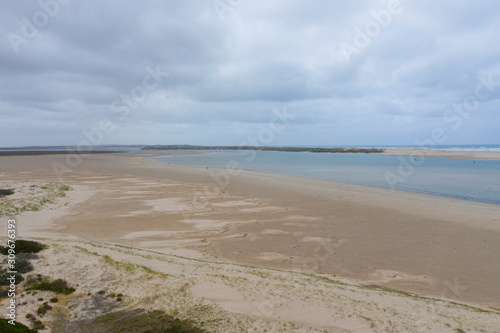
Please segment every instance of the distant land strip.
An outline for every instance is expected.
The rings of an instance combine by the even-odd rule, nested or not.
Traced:
[[[93,154],[114,153],[124,153],[124,151],[102,151],[94,150],[84,151],[62,150],[56,151],[42,150],[38,151],[24,150],[8,150],[4,151],[0,151],[0,156],[20,156],[43,155],[50,155],[73,154],[83,154],[81,155],[89,154]]]
[[[141,147],[141,150],[245,150],[268,151],[291,152],[301,152],[324,153],[383,153],[386,149],[374,148],[361,148],[339,147],[330,147],[326,148],[316,147],[277,147],[255,146],[209,146],[187,145],[149,145]]]

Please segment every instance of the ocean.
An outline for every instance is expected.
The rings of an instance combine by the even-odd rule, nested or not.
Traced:
[[[500,204],[500,160],[478,160],[425,157],[417,160],[407,157],[390,156],[375,154],[321,153],[258,151],[205,151],[204,154],[188,155],[177,155],[153,158],[157,161],[179,165],[186,165],[224,167],[230,166],[240,168],[317,178],[373,186],[425,193],[490,203]],[[500,150],[500,146],[487,146],[483,145],[476,148],[453,146],[453,150]]]

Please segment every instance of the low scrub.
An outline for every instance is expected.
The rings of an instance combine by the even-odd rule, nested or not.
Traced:
[[[46,301],[43,305],[38,308],[37,313],[41,316],[45,315],[47,311],[52,309],[52,306],[48,305],[48,304]]]
[[[16,254],[25,253],[37,253],[47,248],[47,246],[41,243],[35,241],[25,240],[16,240],[15,245],[15,249],[14,249]],[[9,248],[4,246],[0,246],[0,253],[5,254],[3,255],[8,255],[8,252]]]
[[[53,281],[43,280],[41,282],[37,282],[29,286],[26,290],[52,291],[61,294],[68,295],[74,292],[75,288],[69,286],[67,282],[68,281],[66,281],[62,279],[57,279]]]
[[[13,195],[15,193],[13,189],[0,189],[0,198],[3,197],[10,195]]]
[[[24,259],[17,259],[15,262],[15,270],[19,273],[27,273],[33,271],[34,269],[30,262],[28,260]]]
[[[0,275],[0,285],[9,285],[12,283],[11,276],[14,275],[15,277],[14,283],[17,285],[18,284],[24,280],[24,277],[19,273],[12,274],[5,272],[1,274]]]
[[[0,318],[0,332],[4,333],[37,333],[37,331],[30,328],[18,322],[14,322],[15,324],[16,325],[9,324],[8,319]]]
[[[135,310],[126,310],[113,312],[99,316],[93,319],[87,320],[66,322],[63,326],[63,331],[75,333],[100,332],[118,333],[127,332],[139,332],[150,333],[155,332],[178,333],[207,333],[207,331],[197,327],[189,321],[177,319],[159,310],[149,312],[139,309]]]

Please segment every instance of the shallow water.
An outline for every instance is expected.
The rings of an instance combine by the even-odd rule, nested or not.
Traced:
[[[500,160],[479,160],[451,159],[431,157],[416,159],[408,157],[389,156],[374,154],[347,154],[276,152],[226,151],[206,151],[205,154],[191,155],[181,155],[153,158],[160,162],[182,165],[212,166],[223,167],[235,165],[240,168],[311,177],[359,184],[421,192],[485,202],[500,204]]]

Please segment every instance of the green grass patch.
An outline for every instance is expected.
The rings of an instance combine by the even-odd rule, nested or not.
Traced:
[[[134,332],[152,333],[153,332],[178,333],[207,333],[207,331],[197,327],[190,320],[181,320],[167,314],[160,310],[156,310],[149,312],[139,309],[135,310],[126,310],[118,311],[102,315],[94,319],[90,320],[69,323],[69,327],[66,327],[66,331],[70,329],[72,333],[85,332],[107,332],[111,333]]]
[[[60,192],[66,192],[72,190],[72,188],[71,187],[67,185],[61,184],[58,188]]]
[[[6,197],[10,191],[15,191],[15,189],[2,189],[0,193],[4,193],[6,195],[0,195],[1,200],[0,203],[0,216],[15,216],[26,211],[38,211],[48,204],[55,203],[56,198],[66,196],[66,192],[72,190],[72,187],[62,184],[54,183],[50,183],[42,186],[36,186],[28,193],[24,193],[25,195],[21,198],[14,199]]]
[[[164,278],[172,277],[172,275],[165,273],[155,271],[150,268],[146,266],[123,261],[117,261],[113,259],[107,255],[102,256],[102,261],[107,264],[116,269],[124,270],[129,273],[132,273],[141,270],[146,273],[159,277]]]
[[[435,302],[439,302],[446,303],[451,305],[460,307],[480,313],[493,313],[498,314],[498,313],[491,311],[468,305],[447,300],[445,300],[416,295],[409,292],[399,290],[390,288],[384,286],[376,285],[362,285],[358,288],[372,290],[376,290],[400,295],[406,297],[418,300],[425,300]]]

